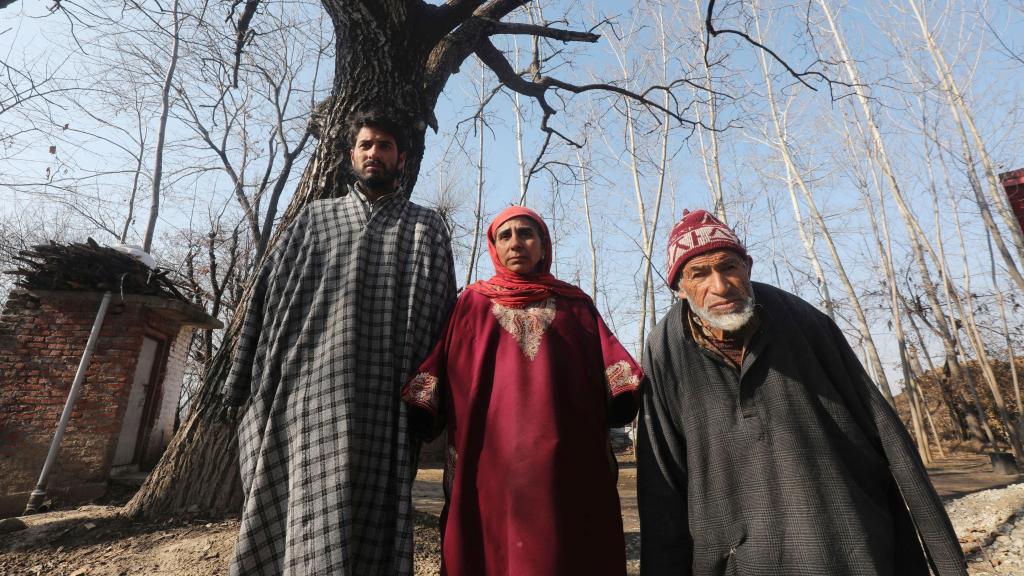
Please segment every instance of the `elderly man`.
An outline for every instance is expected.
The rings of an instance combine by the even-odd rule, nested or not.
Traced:
[[[640,569],[643,576],[679,575],[838,576],[928,576],[930,565],[939,576],[966,575],[966,564],[950,522],[904,427],[874,386],[837,326],[825,315],[794,295],[750,280],[752,260],[732,229],[701,209],[685,214],[671,232],[668,249],[669,283],[681,298],[651,333],[645,353],[643,367],[650,380],[643,396],[638,447],[638,492],[642,540]]]
[[[412,203],[396,185],[407,154],[402,128],[383,115],[373,112],[356,115],[349,125],[350,158],[356,182],[342,197],[314,201],[293,221],[267,258],[258,276],[224,392],[228,405],[249,404],[239,426],[240,465],[245,499],[231,575],[350,575],[409,576],[412,572],[412,532],[411,487],[414,474],[414,460],[404,405],[399,398],[400,388],[429,351],[456,295],[448,231],[437,213]]]

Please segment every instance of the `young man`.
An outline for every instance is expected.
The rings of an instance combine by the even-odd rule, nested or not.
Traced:
[[[645,576],[754,574],[765,576],[929,576],[929,564],[939,576],[967,575],[966,564],[951,524],[902,423],[874,386],[835,323],[808,303],[782,290],[750,281],[752,260],[732,229],[702,210],[686,214],[671,232],[668,251],[670,285],[681,298],[655,328],[648,342],[643,365],[650,382],[643,395],[638,446],[638,494],[642,538],[641,573]]]
[[[410,372],[427,355],[455,297],[455,286],[448,232],[437,213],[412,203],[396,184],[406,158],[406,143],[402,128],[377,112],[354,116],[349,128],[350,157],[356,182],[343,197],[314,201],[297,217],[265,260],[248,308],[224,394],[228,405],[249,404],[239,426],[240,465],[245,499],[232,575],[359,575],[406,576],[412,574],[412,523],[411,490],[415,464],[399,392]]]

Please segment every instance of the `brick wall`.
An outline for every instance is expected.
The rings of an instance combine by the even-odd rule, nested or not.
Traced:
[[[96,316],[101,294],[49,293],[43,299],[21,291],[11,293],[0,319],[0,495],[30,491],[36,482]],[[116,295],[111,303],[79,397],[71,416],[50,481],[51,487],[104,480],[115,449],[125,405],[147,321],[147,310],[139,304],[119,303]]]

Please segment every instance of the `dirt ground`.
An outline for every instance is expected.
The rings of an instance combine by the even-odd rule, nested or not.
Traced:
[[[155,523],[132,522],[117,516],[118,507],[92,505],[72,510],[58,511],[22,518],[28,528],[0,536],[0,576],[43,575],[66,576],[208,576],[225,574],[238,528],[237,519],[213,520],[199,517]],[[416,572],[418,576],[437,575],[438,542],[437,517],[443,503],[440,469],[421,469],[414,488],[416,509]],[[987,460],[977,455],[961,455],[937,462],[930,471],[937,490],[945,500],[1022,481],[1024,477],[994,475]],[[639,528],[636,505],[635,466],[626,458],[620,465],[619,486],[627,544],[628,569],[631,575],[639,573]],[[1015,511],[1024,511],[1024,502],[1006,502],[1006,522]]]

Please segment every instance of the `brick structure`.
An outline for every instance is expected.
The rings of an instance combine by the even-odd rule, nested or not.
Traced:
[[[1019,169],[998,175],[1007,196],[1010,205],[1023,232],[1024,230],[1024,169]]]
[[[187,348],[194,327],[221,327],[198,306],[178,299],[159,296],[114,293],[97,344],[51,475],[47,492],[48,498],[63,503],[81,502],[102,494],[114,464],[130,469],[153,464],[171,439]],[[0,320],[0,518],[21,514],[38,478],[98,310],[102,292],[29,290],[11,292]]]

